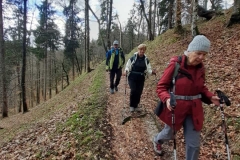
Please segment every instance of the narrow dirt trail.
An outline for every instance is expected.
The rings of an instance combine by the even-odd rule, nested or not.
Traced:
[[[148,113],[145,117],[141,118],[134,118],[122,125],[123,118],[121,113],[124,107],[125,85],[125,77],[122,77],[119,87],[119,91],[112,94],[109,93],[109,76],[110,75],[106,74],[106,79],[107,87],[106,91],[109,97],[107,107],[108,114],[110,118],[109,123],[112,127],[113,132],[112,141],[112,148],[114,155],[115,159],[120,160],[152,160],[156,159],[161,160],[173,160],[173,140],[163,144],[164,155],[160,157],[154,153],[152,141],[152,137],[160,131],[158,130],[163,128],[163,124],[153,114],[153,109],[155,108],[156,102],[157,97],[155,92],[156,88],[156,80],[152,77],[148,78],[145,82],[145,84],[140,104],[144,106],[144,107]],[[214,154],[213,156],[211,145],[206,144],[202,144],[201,147],[199,160],[207,160],[222,159],[227,156],[224,151],[220,154],[222,155],[217,158]],[[177,132],[176,138],[177,144],[177,156],[178,160],[185,160],[185,143],[183,135],[183,129]],[[126,108],[128,109],[129,105],[129,99],[130,89],[127,84]]]
[[[158,131],[155,121],[150,113],[152,113],[150,105],[147,101],[141,102],[141,103],[146,109],[148,113],[144,118],[134,118],[127,122],[123,126],[121,123],[123,118],[121,114],[124,107],[125,85],[125,77],[122,77],[119,87],[119,91],[112,94],[109,93],[109,76],[107,72],[106,77],[107,88],[106,91],[109,95],[108,104],[108,113],[110,117],[110,123],[113,129],[112,146],[113,151],[114,151],[116,159],[121,160],[146,160],[161,159],[159,160],[169,159],[169,155],[165,153],[164,157],[160,157],[155,154],[153,149],[152,138]],[[128,108],[129,104],[129,98],[130,90],[127,85],[126,107]],[[145,87],[142,97],[146,97],[147,91],[148,91]]]

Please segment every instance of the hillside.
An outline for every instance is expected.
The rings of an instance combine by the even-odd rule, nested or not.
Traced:
[[[137,159],[147,160],[158,159],[169,159],[172,155],[172,141],[164,146],[166,154],[162,157],[154,155],[151,138],[163,125],[152,113],[157,101],[157,97],[155,92],[157,80],[152,76],[146,80],[144,91],[142,96],[141,103],[146,109],[149,114],[142,118],[133,119],[124,125],[121,124],[121,114],[123,107],[128,105],[129,87],[127,90],[126,105],[124,101],[125,96],[124,91],[125,80],[123,76],[118,92],[112,95],[109,94],[109,75],[105,71],[104,62],[93,71],[87,74],[82,75],[78,78],[67,88],[62,92],[40,106],[36,107],[26,114],[18,114],[0,121],[1,127],[4,127],[0,131],[0,155],[1,159],[71,159],[120,159],[124,160]],[[211,50],[206,60],[205,64],[207,71],[206,79],[208,87],[212,91],[219,89],[226,93],[232,102],[232,106],[224,108],[225,110],[230,147],[233,159],[236,160],[240,159],[240,142],[239,138],[240,124],[240,95],[237,94],[240,90],[240,25],[234,25],[230,28],[224,28],[225,17],[221,16],[207,22],[203,21],[199,22],[199,29],[201,33],[206,35],[211,41],[212,45]],[[159,79],[171,56],[182,54],[191,40],[189,26],[187,26],[183,35],[181,36],[175,34],[170,30],[156,38],[153,42],[146,42],[148,46],[147,55],[150,60],[152,67],[157,69],[157,79]],[[226,159],[224,136],[221,129],[221,118],[219,109],[214,106],[205,106],[205,121],[204,128],[202,132],[202,142],[200,160]],[[177,153],[179,160],[183,160],[185,152],[184,141],[181,130],[177,135]],[[135,51],[134,49],[128,57]]]
[[[222,90],[230,99],[233,104],[229,107],[225,107],[228,135],[230,139],[230,146],[235,159],[240,159],[240,143],[239,139],[240,123],[240,98],[239,94],[240,86],[240,38],[240,25],[235,25],[230,28],[225,28],[225,17],[221,16],[207,22],[199,22],[198,26],[199,26],[200,33],[205,35],[211,40],[211,50],[205,62],[207,86],[213,92],[217,89]],[[220,110],[214,106],[205,106],[205,121],[204,128],[202,132],[202,136],[203,142],[201,152],[201,159],[206,156],[206,159],[224,159],[226,156],[224,137],[221,128],[221,122]],[[148,56],[151,61],[153,68],[156,67],[159,74],[158,79],[160,76],[171,56],[183,54],[188,45],[191,40],[190,36],[183,35],[183,37],[173,34],[173,30],[169,30],[163,35],[159,37],[153,42],[148,44]],[[183,140],[182,134],[178,134],[179,138],[182,142]],[[148,95],[155,95],[155,89]],[[178,148],[183,148],[182,154],[184,151],[184,145]]]

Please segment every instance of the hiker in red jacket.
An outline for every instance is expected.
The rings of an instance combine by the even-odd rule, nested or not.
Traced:
[[[181,60],[179,63],[179,57],[172,57],[168,66],[165,70],[161,78],[158,83],[157,88],[157,92],[158,96],[161,100],[166,106],[163,110],[159,117],[165,124],[165,126],[162,131],[153,137],[154,151],[159,154],[162,154],[162,144],[167,141],[173,138],[172,118],[171,112],[174,108],[175,118],[175,130],[177,131],[183,126],[186,145],[186,160],[198,160],[200,148],[200,132],[202,128],[204,119],[202,101],[208,104],[213,103],[218,106],[219,104],[219,98],[209,91],[205,84],[205,72],[203,62],[202,62],[209,51],[210,47],[210,42],[204,35],[199,35],[194,37],[192,41],[189,45],[187,51],[181,56]],[[169,90],[172,86],[171,87],[172,78],[176,62],[180,64],[180,69],[179,67],[178,73],[175,79],[175,98],[177,103],[175,107],[170,106],[170,97]]]

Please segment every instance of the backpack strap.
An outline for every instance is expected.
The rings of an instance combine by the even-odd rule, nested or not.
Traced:
[[[177,61],[175,64],[175,66],[174,73],[172,78],[175,79],[178,73],[179,67],[180,69],[180,65]]]
[[[149,63],[149,60],[145,55],[145,61],[146,67]]]
[[[131,71],[132,69],[132,68],[134,64],[135,63],[137,58],[136,54],[135,54],[130,58],[131,62]]]
[[[137,54],[135,54],[130,58],[131,64],[131,71],[132,69],[132,68],[137,59]],[[149,60],[145,55],[145,60],[146,68],[147,70],[147,65],[149,64]],[[146,74],[147,71],[143,72]]]
[[[132,65],[136,62],[137,58],[137,55],[135,54],[130,58],[131,62],[131,66]],[[146,67],[149,63],[149,60],[145,55],[145,61]]]
[[[179,56],[178,58],[178,62],[175,63],[175,67],[174,71],[173,78],[176,78],[177,75],[179,70],[182,59],[182,56]]]
[[[180,66],[182,60],[182,56],[178,56],[178,62],[175,63],[174,74],[173,72],[172,83],[172,90],[174,94],[175,92],[175,86],[176,78],[178,74]]]

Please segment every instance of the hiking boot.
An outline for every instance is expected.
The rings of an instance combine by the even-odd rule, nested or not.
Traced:
[[[138,107],[133,109],[135,110],[134,111],[138,112],[142,112],[142,109]]]
[[[137,108],[138,107],[139,108],[143,108],[143,105],[142,104],[138,104]]]
[[[119,87],[115,86],[115,90],[117,93],[118,89],[118,88]]]
[[[114,89],[110,89],[110,93],[113,94],[114,94]]]
[[[135,108],[134,107],[130,107],[130,112],[134,112]]]
[[[155,153],[159,154],[157,155],[162,155],[163,153],[162,149],[162,145],[156,142],[155,143],[155,139],[154,137],[152,141],[153,143]]]

